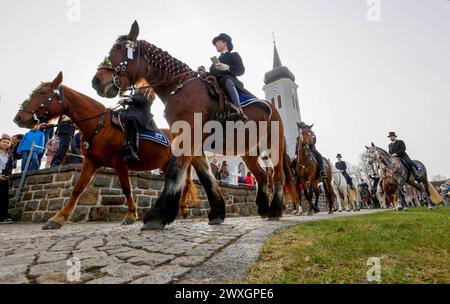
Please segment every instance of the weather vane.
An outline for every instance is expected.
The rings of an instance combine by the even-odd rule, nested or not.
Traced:
[[[273,40],[274,45],[276,45],[276,41],[275,34],[276,33],[272,32]]]

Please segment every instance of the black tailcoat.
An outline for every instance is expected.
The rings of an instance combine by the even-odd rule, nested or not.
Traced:
[[[130,101],[125,102],[125,105],[128,105],[127,109],[123,110],[120,115],[122,121],[125,121],[129,119],[135,119],[140,127],[149,130],[153,130],[157,129],[157,128],[153,120],[153,116],[151,113],[151,102],[147,101],[149,100],[143,96],[138,95],[136,96],[132,96]]]
[[[219,71],[213,64],[210,68],[210,74],[211,74],[217,77],[222,87],[225,80],[228,79],[232,80],[237,90],[241,92],[249,95],[253,95],[248,91],[244,88],[244,84],[236,78],[245,74],[245,68],[242,59],[239,54],[240,53],[234,52],[227,52],[220,55],[219,60],[222,63],[230,66],[230,71]]]

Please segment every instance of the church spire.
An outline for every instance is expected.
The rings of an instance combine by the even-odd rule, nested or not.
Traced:
[[[295,82],[295,77],[291,71],[286,67],[282,65],[281,61],[276,45],[275,34],[273,33],[272,32],[273,36],[274,50],[273,65],[273,69],[265,74],[264,82],[267,84],[285,78],[289,79]]]
[[[273,33],[272,32],[273,36],[274,52],[273,65],[273,69],[277,68],[282,66],[281,60],[279,54],[277,50],[276,43],[275,34]]]

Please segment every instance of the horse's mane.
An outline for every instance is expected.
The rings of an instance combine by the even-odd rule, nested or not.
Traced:
[[[169,80],[181,74],[190,72],[194,73],[192,69],[185,63],[178,59],[172,56],[167,52],[148,42],[144,40],[140,40],[139,45],[140,49],[143,54],[145,59],[150,67],[151,67],[149,75],[148,74],[149,79],[158,81],[165,80]],[[116,43],[120,43],[124,42],[129,41],[128,35],[122,35],[117,38]]]
[[[388,152],[383,149],[379,147],[375,147],[382,155],[383,153],[383,156],[389,159],[393,157],[388,153]]]
[[[88,102],[93,104],[99,107],[100,108],[104,109],[106,108],[103,104],[96,100],[76,90],[71,88],[64,85],[63,86],[64,90],[69,91],[70,91],[74,94],[78,95],[84,99],[86,99]]]
[[[41,82],[41,84],[37,87],[29,94],[28,98],[23,101],[21,105],[21,108],[24,109],[26,108],[33,97],[44,87],[51,83],[47,83]]]

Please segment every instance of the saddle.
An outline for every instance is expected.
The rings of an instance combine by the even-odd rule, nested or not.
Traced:
[[[121,111],[118,111],[114,110],[112,111],[111,112],[111,122],[113,126],[123,131],[123,125],[120,118]],[[157,126],[153,119],[152,120],[150,123],[152,127],[149,129],[139,130],[142,131],[159,132],[160,130]]]
[[[199,77],[204,83],[211,98],[216,99],[219,103],[219,109],[216,114],[216,119],[222,123],[224,123],[227,121],[234,121],[242,119],[240,109],[236,107],[230,99],[225,91],[221,88],[216,76],[211,75],[207,76],[206,75]],[[246,91],[242,91],[238,90],[239,95],[242,109],[252,104],[256,104],[258,105],[271,116],[272,114],[272,110],[266,101],[255,98],[250,92]]]
[[[210,96],[214,99],[219,100],[219,109],[216,114],[216,119],[222,123],[228,120],[237,120],[240,111],[229,99],[228,95],[226,93],[220,86],[216,76],[208,76],[200,78],[204,82]]]

